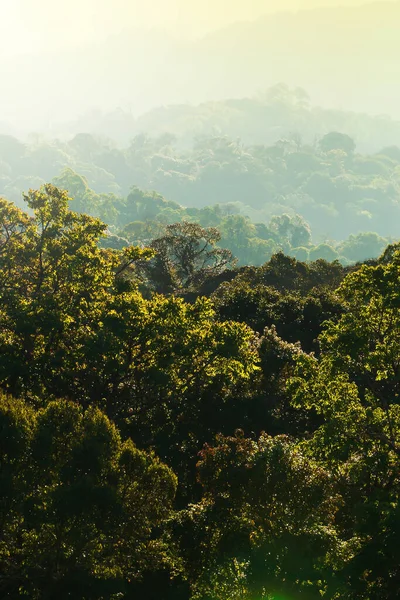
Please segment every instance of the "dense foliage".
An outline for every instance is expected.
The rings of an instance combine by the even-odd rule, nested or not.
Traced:
[[[400,344],[399,299],[400,249],[391,245],[378,260],[351,267],[325,261],[301,262],[280,252],[260,267],[236,267],[230,253],[217,247],[218,232],[192,223],[176,224],[148,248],[128,245],[118,250],[104,244],[106,225],[96,218],[70,210],[67,193],[50,184],[25,195],[29,214],[3,199],[0,205],[0,595],[5,598],[170,598],[186,600],[317,598],[376,600],[397,598],[400,582],[399,564],[400,420],[399,402]]]

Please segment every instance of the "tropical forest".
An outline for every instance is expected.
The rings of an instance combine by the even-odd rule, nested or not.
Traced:
[[[400,17],[400,2],[270,2],[217,2],[206,10],[195,1],[157,0],[150,11],[135,1],[53,3],[4,0],[0,7],[0,249],[0,599],[25,600],[395,600],[400,597],[400,116],[396,111],[395,62],[389,51],[399,44],[390,24]],[[351,47],[363,48],[370,39],[363,64],[388,98],[375,96],[361,69],[350,82]],[[322,57],[327,65],[319,81],[317,73]],[[375,21],[383,34],[373,36]],[[276,71],[289,82],[277,82]]]

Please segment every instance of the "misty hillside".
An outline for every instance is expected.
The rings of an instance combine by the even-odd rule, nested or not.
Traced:
[[[357,112],[314,106],[305,89],[299,88],[291,89],[286,84],[280,83],[251,98],[233,98],[216,102],[207,102],[196,105],[174,105],[159,107],[147,112],[136,119],[130,119],[126,113],[115,111],[105,115],[92,115],[93,119],[89,126],[93,132],[103,133],[111,137],[122,133],[122,121],[125,125],[125,132],[144,133],[152,135],[174,134],[181,144],[190,144],[195,137],[221,134],[240,139],[247,144],[265,144],[274,143],[281,138],[296,135],[301,137],[306,143],[314,143],[316,139],[331,131],[340,131],[349,135],[355,139],[358,149],[365,152],[375,152],[386,145],[400,145],[400,121],[394,120],[386,116],[374,116]],[[75,131],[90,123],[87,116],[70,125]]]
[[[397,25],[400,19],[400,2],[382,2],[353,8],[327,8],[280,13],[226,27],[197,41],[179,41],[159,31],[128,31],[78,49],[0,61],[0,78],[5,83],[0,107],[4,119],[12,120],[15,130],[53,128],[55,123],[67,121],[91,109],[111,110],[118,106],[137,115],[160,104],[195,103],[254,94],[280,81],[307,88],[316,103],[367,112],[400,116],[399,62],[400,42]]]

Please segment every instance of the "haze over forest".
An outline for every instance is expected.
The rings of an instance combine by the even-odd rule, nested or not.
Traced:
[[[2,0],[0,28],[0,76],[3,83],[0,105],[2,128],[13,132],[50,131],[56,134],[67,131],[66,123],[94,109],[109,111],[120,108],[136,116],[156,106],[174,103],[195,103],[234,97],[251,96],[281,81],[307,89],[315,104],[400,118],[400,80],[398,24],[400,20],[400,2],[381,1],[363,5],[358,1],[310,0],[287,0],[283,2],[243,1],[229,2],[229,10],[225,1],[209,2],[158,1],[149,3],[99,0],[62,2],[19,0]]]
[[[396,600],[400,592],[400,1],[321,0],[0,0],[0,598],[46,600]]]

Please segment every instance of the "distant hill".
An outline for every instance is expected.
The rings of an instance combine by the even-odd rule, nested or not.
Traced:
[[[376,116],[338,109],[324,108],[313,105],[306,91],[301,88],[291,88],[282,82],[253,97],[221,100],[217,102],[206,102],[198,104],[174,104],[158,107],[144,113],[136,119],[128,112],[121,109],[108,112],[95,111],[60,126],[57,133],[64,138],[84,131],[96,135],[111,139],[123,146],[129,143],[134,136],[141,134],[154,137],[173,135],[179,148],[190,148],[196,138],[225,135],[232,139],[239,139],[247,145],[272,144],[283,138],[301,138],[302,143],[311,144],[330,131],[338,131],[350,135],[355,141],[359,152],[373,153],[386,146],[400,145],[400,121],[383,116]]]
[[[343,110],[313,106],[305,90],[298,88],[290,89],[286,84],[279,84],[252,98],[233,99],[217,102],[208,102],[193,106],[187,105],[175,105],[160,107],[149,111],[131,123],[131,133],[144,133],[155,136],[171,133],[175,135],[181,144],[191,144],[195,137],[215,135],[227,135],[233,139],[239,138],[246,144],[272,144],[281,138],[299,136],[304,143],[312,144],[317,139],[331,131],[338,131],[349,134],[355,141],[359,150],[363,152],[375,152],[385,146],[400,145],[400,121],[383,116],[375,116]],[[111,135],[117,115],[113,114],[96,123],[100,131],[103,126],[103,133]]]

